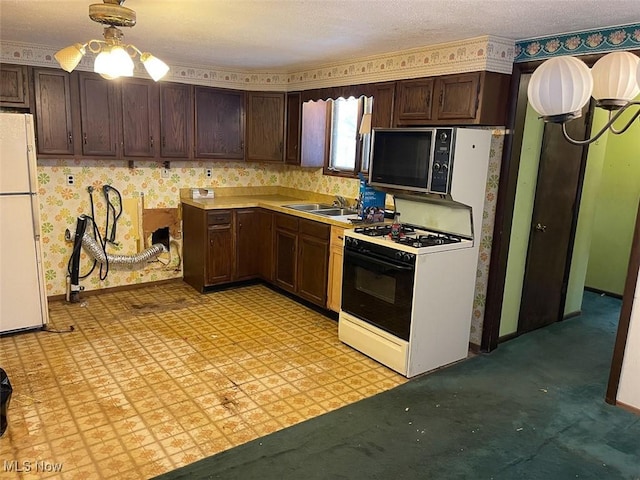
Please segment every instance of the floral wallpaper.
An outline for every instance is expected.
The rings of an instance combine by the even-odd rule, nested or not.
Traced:
[[[568,34],[564,35],[525,40],[515,43],[515,62],[523,62],[563,55],[579,55],[618,50],[630,50],[640,48],[640,24],[633,24],[629,25]]]
[[[481,344],[487,290],[496,207],[502,157],[505,131],[497,128],[493,133],[491,145],[484,205],[477,271],[477,275],[470,335],[470,342],[477,345]]]
[[[91,199],[88,190],[89,185],[94,188],[93,196],[95,220],[100,232],[104,234],[107,212],[106,201],[102,191],[103,185],[110,185],[121,194],[123,206],[133,200],[135,206],[140,200],[145,208],[176,208],[180,202],[180,189],[194,187],[279,186],[282,167],[261,164],[249,165],[234,163],[214,164],[212,178],[205,177],[205,165],[201,162],[173,162],[167,178],[162,177],[162,167],[154,162],[136,162],[135,168],[128,168],[123,162],[104,160],[41,160],[38,164],[39,198],[40,202],[43,258],[47,292],[48,296],[65,294],[67,265],[74,243],[65,240],[65,233],[67,229],[74,234],[78,215],[92,216]],[[182,277],[180,259],[181,255],[180,238],[173,243],[170,254],[163,254],[158,262],[148,264],[143,268],[138,268],[111,266],[107,278],[101,281],[97,270],[79,283],[89,290]],[[116,234],[117,245],[108,245],[106,253],[128,255],[137,254],[138,221],[135,210],[124,209],[118,223]],[[88,272],[92,262],[83,250],[81,265],[81,274]],[[74,185],[67,185],[68,175],[74,176]],[[118,200],[113,200],[117,209]]]

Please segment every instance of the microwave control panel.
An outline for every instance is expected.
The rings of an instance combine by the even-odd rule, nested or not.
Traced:
[[[450,193],[451,173],[453,166],[453,153],[452,151],[455,132],[453,128],[438,128],[436,131],[432,161],[431,166],[431,173],[429,189],[431,193],[447,194]]]

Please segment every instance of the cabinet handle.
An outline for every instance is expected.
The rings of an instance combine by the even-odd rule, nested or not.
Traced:
[[[162,138],[162,147],[166,147],[166,138],[164,135]]]
[[[153,136],[150,136],[150,147],[153,148],[154,146],[154,140]]]
[[[439,103],[442,108],[443,104],[443,89],[440,90]]]
[[[343,240],[343,236],[338,236],[338,238],[339,240]]]
[[[85,132],[83,136],[83,140],[85,145],[87,145],[87,133]]]
[[[68,132],[68,143],[71,144],[73,143],[72,133],[70,132]]]

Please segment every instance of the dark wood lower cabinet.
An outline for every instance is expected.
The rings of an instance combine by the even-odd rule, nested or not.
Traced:
[[[324,307],[326,304],[328,273],[328,262],[329,252],[328,231],[326,238],[319,238],[303,234],[300,235],[298,241],[298,287],[297,292],[299,296],[307,300]]]
[[[234,280],[245,280],[261,276],[262,268],[262,263],[265,253],[264,243],[262,239],[263,235],[262,215],[260,209],[243,209],[235,211],[236,237],[236,255],[235,253],[236,264]]]
[[[274,283],[278,286],[322,307],[326,306],[329,248],[330,226],[322,223],[283,214],[275,214],[275,273]]]
[[[287,215],[276,214],[275,223],[275,252],[274,256],[275,270],[274,284],[288,291],[295,293],[297,282],[297,262],[298,258],[297,254],[298,246],[298,219]]]
[[[233,238],[232,225],[230,224],[210,225],[208,228],[208,245],[206,275],[208,285],[213,285],[230,282],[232,280],[233,266]]]
[[[183,203],[183,221],[184,281],[203,293],[208,288],[233,282],[260,278],[322,307],[326,306],[328,270],[330,225],[258,208],[227,210],[205,210]]]

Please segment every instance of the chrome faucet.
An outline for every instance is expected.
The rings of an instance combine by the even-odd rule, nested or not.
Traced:
[[[333,205],[342,208],[346,208],[347,206],[347,200],[342,196],[337,195],[335,201],[334,199]]]

